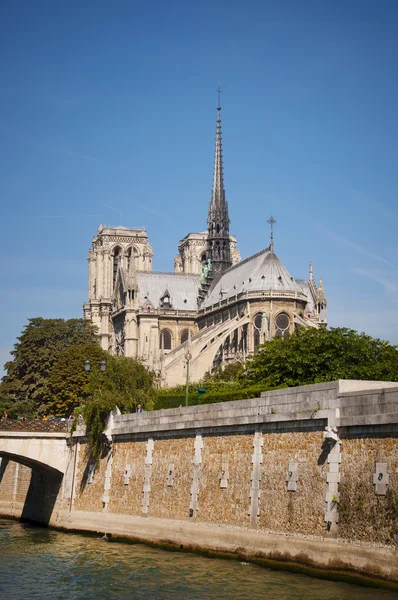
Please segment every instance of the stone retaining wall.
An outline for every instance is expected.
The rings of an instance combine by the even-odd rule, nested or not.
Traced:
[[[113,417],[107,434],[112,443],[97,466],[88,460],[84,430],[76,431],[69,440],[70,450],[69,466],[49,523],[59,526],[122,533],[137,538],[166,542],[170,540],[193,546],[195,527],[206,548],[223,548],[229,551],[232,546],[247,555],[298,561],[321,567],[352,569],[398,581],[398,385],[368,382],[368,388],[356,389],[352,382],[333,382],[328,384],[269,392],[256,399]],[[16,463],[0,464],[0,510],[6,515],[5,505],[15,499],[16,489],[22,502],[26,487],[16,476]],[[342,549],[349,545],[357,558],[351,563]],[[368,559],[361,562],[356,548],[363,548]],[[205,532],[213,532],[213,543]],[[286,539],[290,541],[290,553],[286,549]],[[230,544],[232,530],[235,547]],[[308,555],[304,553],[306,539]]]

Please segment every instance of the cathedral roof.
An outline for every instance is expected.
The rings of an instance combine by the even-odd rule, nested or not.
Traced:
[[[227,269],[217,281],[202,305],[203,308],[213,305],[226,298],[230,298],[243,292],[266,291],[287,291],[293,293],[303,294],[303,289],[289,273],[282,263],[274,253],[268,248]]]
[[[149,299],[155,308],[161,308],[161,301],[166,289],[170,296],[171,308],[177,310],[197,310],[197,302],[199,279],[198,275],[192,275],[164,272],[137,272],[136,276],[139,290],[138,295],[139,305],[142,306]]]

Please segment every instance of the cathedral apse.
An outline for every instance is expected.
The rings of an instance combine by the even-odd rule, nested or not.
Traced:
[[[158,272],[152,270],[153,251],[145,228],[108,227],[100,225],[89,251],[88,301],[83,306],[84,316],[97,325],[102,348],[113,354],[140,358],[156,372],[163,387],[185,383],[187,356],[189,356],[191,381],[197,381],[216,366],[244,360],[262,343],[275,337],[286,337],[298,327],[318,327],[327,325],[327,303],[321,278],[316,284],[311,262],[307,279],[294,279],[274,252],[273,228],[276,221],[271,217],[269,221],[271,233],[269,246],[242,260],[237,245],[237,239],[230,231],[230,221],[224,183],[220,101],[217,110],[215,154],[212,192],[207,215],[207,230],[196,233],[189,233],[180,240],[174,262],[174,272]]]

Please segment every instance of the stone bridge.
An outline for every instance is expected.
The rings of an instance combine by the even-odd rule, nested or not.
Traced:
[[[69,450],[67,444],[67,439],[70,435],[66,432],[42,431],[5,431],[0,429],[0,457],[20,463],[33,469],[52,471],[61,475],[65,474],[68,462],[69,454]]]
[[[57,500],[68,479],[67,469],[71,464],[71,452],[68,443],[69,435],[66,422],[42,422],[38,420],[8,420],[0,422],[0,489],[4,489],[0,496],[0,513],[19,517],[26,520],[47,524],[54,513]],[[18,495],[18,489],[23,478],[25,482],[25,492],[22,499]],[[13,476],[10,481],[10,472]]]

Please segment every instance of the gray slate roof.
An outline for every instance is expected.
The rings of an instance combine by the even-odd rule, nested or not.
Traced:
[[[260,252],[233,266],[226,270],[210,292],[209,296],[205,300],[202,306],[204,308],[212,305],[224,299],[229,298],[246,291],[277,291],[281,290],[293,292],[303,292],[303,288],[292,277],[276,255],[267,248]]]
[[[160,300],[163,296],[166,290],[170,293],[171,303],[171,308],[181,310],[197,310],[197,302],[199,279],[198,275],[190,275],[165,272],[138,272],[136,274],[139,290],[138,295],[140,307],[147,301],[146,295],[154,307],[159,309],[160,305]]]
[[[311,313],[314,309],[314,304],[312,296],[310,289],[309,282],[306,280],[300,279],[296,280],[296,281],[299,286],[304,294],[306,294],[308,299],[308,303],[306,309],[306,313]]]

